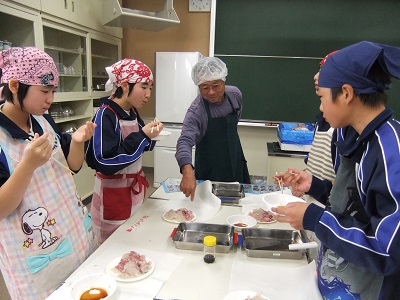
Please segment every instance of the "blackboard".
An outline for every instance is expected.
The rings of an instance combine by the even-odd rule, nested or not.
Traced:
[[[214,55],[224,61],[228,68],[227,84],[235,85],[242,91],[244,100],[242,120],[280,122],[314,122],[319,109],[319,99],[315,94],[313,76],[318,71],[320,59],[330,52],[360,41],[365,40],[400,46],[400,35],[398,30],[400,26],[400,0],[387,1],[359,0],[355,1],[341,0],[324,1],[308,0],[295,1],[289,0],[216,0]],[[395,110],[395,115],[400,119],[400,82],[394,79],[391,90],[386,93],[390,96],[388,106]]]

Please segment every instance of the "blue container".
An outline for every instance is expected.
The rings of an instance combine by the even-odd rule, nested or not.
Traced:
[[[314,134],[314,125],[311,123],[280,123],[278,126],[278,137],[281,143],[290,144],[311,145],[313,140]]]

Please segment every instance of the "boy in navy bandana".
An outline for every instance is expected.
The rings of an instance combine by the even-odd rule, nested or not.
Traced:
[[[274,209],[274,211],[285,216],[278,216],[278,221],[290,223],[294,228],[312,230],[321,242],[318,260],[318,285],[324,299],[395,299],[400,293],[400,212],[399,208],[400,200],[400,123],[394,119],[393,111],[386,107],[387,99],[385,91],[390,88],[391,78],[400,78],[400,48],[392,46],[363,41],[342,49],[328,58],[320,72],[318,94],[321,101],[320,109],[324,117],[334,128],[338,128],[338,140],[337,145],[340,156],[340,164],[327,207],[323,208],[313,204],[299,203],[292,203],[283,208]],[[285,183],[305,192],[314,193],[315,186],[311,177],[304,172],[283,179]]]

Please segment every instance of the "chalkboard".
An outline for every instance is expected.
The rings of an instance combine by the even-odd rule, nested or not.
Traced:
[[[400,9],[400,1],[394,0],[375,1],[371,0],[360,0],[356,1],[340,0],[323,1],[309,0],[294,1],[290,0],[217,0],[216,6],[215,27],[214,56],[218,57],[226,63],[228,68],[227,84],[235,85],[242,91],[244,100],[242,120],[281,122],[314,122],[319,109],[319,99],[315,94],[313,76],[318,71],[320,59],[330,52],[360,41],[366,40],[400,46],[400,35],[398,31],[400,20],[398,13]],[[387,92],[389,96],[389,106],[395,110],[395,115],[400,119],[400,82],[394,79],[391,90]]]

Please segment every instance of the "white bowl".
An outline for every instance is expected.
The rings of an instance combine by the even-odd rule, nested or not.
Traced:
[[[227,218],[227,223],[232,226],[233,226],[235,230],[240,231],[244,228],[249,228],[253,227],[257,225],[257,220],[254,218],[250,216],[242,214],[237,214],[239,215],[233,215]],[[247,225],[245,226],[241,226],[238,224]]]
[[[78,279],[72,284],[71,289],[71,296],[72,300],[79,300],[83,293],[91,289],[96,288],[103,289],[107,292],[107,296],[101,299],[109,299],[114,293],[116,289],[117,284],[116,280],[109,275],[100,273],[90,274],[91,275],[84,276]]]
[[[274,214],[275,214],[271,209],[272,207],[285,206],[289,203],[294,202],[305,202],[304,200],[298,197],[292,196],[294,195],[283,194],[280,192],[276,193],[271,193],[265,194],[262,198],[268,210]]]
[[[159,141],[167,139],[169,136],[170,134],[171,136],[171,132],[169,131],[162,130],[157,137],[156,137],[151,140],[158,141]]]

